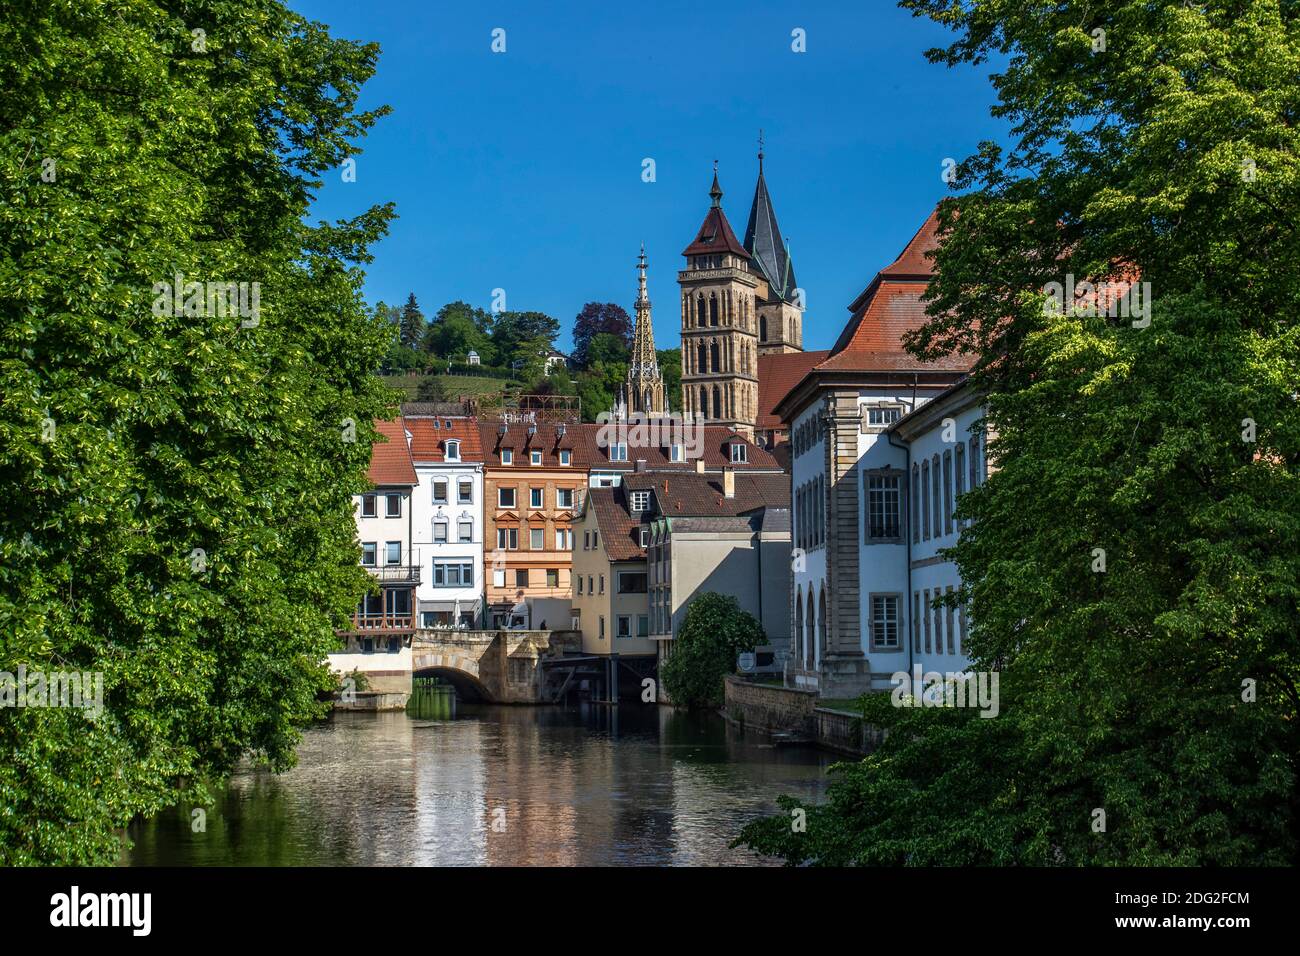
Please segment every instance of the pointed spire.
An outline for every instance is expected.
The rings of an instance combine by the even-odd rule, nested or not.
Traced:
[[[764,157],[763,146],[763,131],[760,127],[758,141],[759,148],[758,152],[759,172],[760,178],[763,173],[763,161]]]
[[[638,297],[635,304],[636,314],[631,354],[625,386],[620,391],[629,399],[633,411],[651,414],[662,412],[663,386],[654,343],[650,301],[647,292],[647,263],[643,242],[638,260]]]
[[[747,252],[758,264],[768,281],[771,291],[784,301],[788,302],[792,300],[796,283],[790,258],[778,224],[764,175],[762,141],[760,132],[759,172],[752,206],[743,244]]]
[[[715,158],[713,169],[713,181],[709,194],[712,199],[712,207],[720,207],[723,193],[718,180],[718,162]]]

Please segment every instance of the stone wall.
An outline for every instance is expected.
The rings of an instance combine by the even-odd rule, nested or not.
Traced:
[[[748,729],[793,735],[816,745],[852,756],[862,756],[878,747],[885,733],[882,729],[865,723],[854,713],[817,707],[819,697],[816,691],[749,682],[735,676],[725,678],[725,696],[724,713],[727,719]]]
[[[883,740],[886,732],[880,728],[863,722],[858,715],[845,711],[815,708],[815,717],[817,726],[816,741],[820,746],[843,753],[858,756],[866,754],[876,749]]]

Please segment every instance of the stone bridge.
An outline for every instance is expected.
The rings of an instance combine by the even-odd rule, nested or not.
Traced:
[[[462,697],[497,703],[542,703],[545,678],[541,661],[581,650],[581,633],[574,631],[478,631],[423,628],[416,630],[411,647],[411,666],[413,677],[437,676],[454,685]]]

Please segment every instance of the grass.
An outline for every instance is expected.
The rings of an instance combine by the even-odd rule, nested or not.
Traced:
[[[403,392],[403,401],[415,401],[420,383],[427,377],[436,377],[441,381],[452,400],[462,395],[475,397],[494,396],[518,388],[517,384],[501,379],[459,375],[446,375],[428,376],[418,373],[412,374],[383,376],[385,383]]]

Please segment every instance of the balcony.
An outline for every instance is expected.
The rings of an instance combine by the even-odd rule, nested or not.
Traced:
[[[397,556],[398,560],[392,563],[385,561],[387,554],[382,549],[378,552],[374,563],[366,564],[366,555],[363,550],[362,566],[378,581],[383,584],[416,586],[420,583],[421,577],[420,553],[418,549],[408,549]]]
[[[379,634],[412,631],[415,626],[413,613],[370,613],[353,615],[353,626],[349,633]]]

